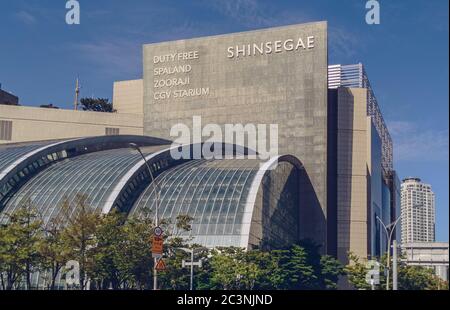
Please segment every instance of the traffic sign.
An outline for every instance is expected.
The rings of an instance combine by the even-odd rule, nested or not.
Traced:
[[[163,238],[161,237],[153,236],[152,241],[152,254],[157,254],[161,255],[163,251]]]
[[[157,260],[157,263],[155,268],[157,271],[161,271],[166,269],[166,266],[164,260],[161,258]]]
[[[154,235],[159,237],[162,236],[163,232],[162,228],[159,226],[158,226],[154,228]]]

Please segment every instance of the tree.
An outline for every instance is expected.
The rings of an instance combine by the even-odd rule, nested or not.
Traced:
[[[303,240],[298,244],[293,245],[285,249],[278,249],[269,251],[253,250],[245,251],[239,248],[222,248],[212,251],[212,256],[209,260],[210,266],[210,289],[288,289],[292,290],[313,289],[336,289],[339,276],[343,274],[343,267],[336,259],[330,256],[321,256],[319,252],[319,246],[309,240]]]
[[[88,267],[87,273],[89,277],[95,284],[97,288],[105,289],[111,286],[113,289],[128,288],[133,283],[132,274],[128,273],[129,269],[127,260],[123,258],[127,243],[125,231],[123,227],[125,220],[125,216],[114,209],[112,212],[102,217],[97,228],[96,235],[96,246],[90,251],[92,262]]]
[[[321,273],[319,285],[321,289],[333,290],[337,289],[337,284],[339,277],[345,274],[344,269],[342,265],[338,260],[333,257],[328,255],[325,255],[320,258]]]
[[[8,222],[4,225],[0,231],[0,271],[2,286],[4,290],[10,290],[19,285],[22,277],[25,277],[25,284],[28,289],[32,289],[31,276],[34,267],[39,265],[40,257],[38,250],[39,245],[42,241],[42,221],[40,220],[37,212],[29,200],[25,204],[12,214],[8,214]]]
[[[52,290],[56,288],[56,281],[58,274],[62,271],[64,266],[70,259],[70,250],[63,241],[62,234],[65,223],[63,218],[60,215],[55,218],[51,219],[44,229],[44,238],[40,245],[38,250],[42,258],[40,264],[43,271],[49,272],[50,278],[48,288]]]
[[[448,289],[448,284],[435,275],[432,269],[421,266],[409,266],[406,262],[399,260],[397,268],[398,272],[398,290],[427,290]],[[370,285],[365,281],[366,275],[369,270],[366,265],[362,263],[359,257],[350,252],[349,257],[350,264],[345,267],[345,271],[351,284],[358,289],[370,289]],[[384,290],[386,286],[385,268],[386,264],[387,256],[386,254],[381,257],[379,275],[380,282],[376,289]],[[390,288],[392,288],[392,276],[390,282]]]
[[[258,268],[258,272],[255,281],[254,285],[254,289],[264,290],[265,289],[273,289],[274,287],[271,281],[273,274],[275,268],[277,263],[270,251],[263,251],[258,249],[254,249],[256,250],[247,251],[245,257],[246,261],[251,262]]]
[[[348,277],[348,281],[352,284],[354,288],[359,289],[364,289],[366,290],[372,288],[366,281],[366,276],[368,271],[369,271],[367,267],[365,262],[362,262],[360,258],[355,254],[350,252],[348,256],[349,258],[349,263],[344,269]]]
[[[227,248],[219,248],[212,251],[212,256],[210,260],[212,270],[211,275],[211,289],[222,289],[226,290],[239,289],[239,277],[242,276],[239,272],[239,264],[243,263],[241,260],[243,253],[243,249],[234,247]]]
[[[40,108],[46,108],[55,109],[59,109],[59,107],[55,106],[54,105],[50,103],[51,104],[46,104],[40,105]]]
[[[121,265],[124,272],[132,276],[133,287],[139,289],[149,289],[152,287],[153,263],[154,263],[151,252],[151,243],[154,226],[153,219],[146,217],[148,218],[131,218],[127,220],[123,226],[123,231],[125,235],[124,243],[122,245],[122,252],[117,258],[117,263]]]
[[[278,260],[274,273],[273,282],[277,287],[282,289],[301,290],[314,288],[318,277],[313,266],[308,263],[308,253],[306,249],[299,245],[293,245],[289,250],[276,250],[272,252]]]
[[[72,206],[66,198],[63,204],[62,210],[64,213],[68,224],[64,229],[61,236],[64,247],[67,248],[69,257],[79,262],[80,278],[80,287],[82,291],[86,288],[87,280],[87,273],[92,263],[92,249],[97,245],[96,237],[98,226],[100,222],[100,215],[96,213],[88,205],[86,196],[79,194],[75,196],[75,202]]]
[[[448,290],[448,283],[442,280],[437,276],[434,273],[432,269],[421,266],[409,266],[401,262],[398,274],[398,290],[438,290],[442,289],[444,290]]]
[[[185,268],[182,268],[182,260],[186,259],[190,260],[190,256],[179,248],[194,248],[199,246],[197,245],[188,246],[187,241],[190,240],[181,236],[186,232],[190,232],[191,228],[192,217],[187,215],[177,215],[174,226],[168,219],[163,220],[161,224],[164,228],[166,237],[166,243],[164,251],[164,258],[166,265],[166,270],[159,273],[159,280],[161,287],[174,290],[187,289],[189,288],[190,280],[190,275]]]
[[[81,98],[80,102],[84,111],[107,112],[115,112],[117,111],[113,109],[113,104],[109,102],[109,99],[105,98]]]

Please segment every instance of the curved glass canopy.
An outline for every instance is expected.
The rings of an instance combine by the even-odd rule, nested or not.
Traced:
[[[65,201],[71,208],[79,195],[83,195],[90,208],[96,212],[108,213],[113,207],[131,216],[153,216],[158,205],[159,218],[171,221],[174,231],[177,215],[189,215],[192,219],[192,230],[184,234],[191,242],[209,247],[222,246],[255,247],[265,242],[286,243],[295,242],[299,235],[299,192],[298,171],[301,165],[289,156],[274,158],[267,162],[246,157],[240,151],[234,150],[239,156],[232,158],[226,156],[222,159],[174,159],[171,155],[172,148],[157,139],[132,136],[96,137],[60,142],[31,143],[19,146],[0,147],[0,157],[6,165],[10,165],[20,155],[23,159],[17,169],[11,171],[22,178],[10,179],[7,184],[8,195],[0,203],[0,222],[6,222],[9,215],[28,203],[36,207],[45,224],[62,213]],[[141,141],[141,149],[149,164],[147,167],[140,154],[126,146],[133,141]],[[148,168],[150,168],[155,179],[152,183]],[[42,158],[52,158],[47,161],[39,164]],[[32,156],[34,149],[40,153]],[[272,165],[280,159],[279,165]],[[38,164],[39,169],[31,169]]]
[[[89,207],[96,212],[106,213],[115,208],[133,217],[154,216],[157,205],[160,219],[168,220],[176,234],[186,237],[188,242],[210,247],[233,246],[245,248],[283,246],[299,240],[300,233],[299,172],[302,167],[297,159],[289,155],[273,158],[267,162],[247,157],[248,151],[234,144],[232,153],[240,155],[234,158],[214,159],[176,159],[171,156],[171,150],[179,148],[157,138],[137,136],[113,136],[30,143],[18,145],[0,146],[0,224],[8,222],[8,215],[30,203],[36,208],[45,224],[60,214],[73,216],[74,210],[69,209],[69,214],[62,213],[65,201],[71,209],[78,195],[83,195]],[[176,231],[175,221],[180,214],[192,217],[192,231]],[[46,277],[34,272],[32,281],[37,286],[45,287]],[[137,151],[128,148],[130,142],[139,145],[148,166]],[[152,183],[149,168],[155,178]],[[58,286],[65,282],[58,278]]]
[[[115,149],[96,152],[85,154],[71,158],[67,158],[51,165],[37,174],[27,182],[17,191],[4,208],[0,218],[5,217],[5,214],[11,214],[18,208],[28,202],[32,203],[37,208],[45,223],[56,216],[60,210],[63,203],[66,199],[71,205],[76,198],[77,194],[84,195],[90,207],[94,210],[100,212],[109,194],[117,183],[126,172],[137,163],[142,160],[141,156],[136,152],[127,148],[125,149]],[[147,154],[160,149],[161,147],[145,147],[141,149]]]
[[[19,158],[27,154],[32,151],[36,150],[50,143],[51,142],[35,142],[27,144],[11,145],[12,146],[4,145],[0,145],[0,172],[2,171],[11,164]]]
[[[196,243],[211,247],[216,245],[229,246],[233,245],[239,246],[241,242],[241,229],[245,210],[245,206],[252,181],[260,165],[260,160],[243,159],[209,160],[202,159],[190,161],[164,172],[156,178],[157,186],[149,185],[141,195],[130,212],[130,216],[144,216],[148,214],[154,214],[157,202],[159,201],[159,218],[164,219],[170,219],[173,224],[178,215],[188,215],[193,218],[192,229],[189,233],[193,243]],[[161,195],[158,201],[157,196],[158,188]],[[145,212],[149,210],[153,212]]]

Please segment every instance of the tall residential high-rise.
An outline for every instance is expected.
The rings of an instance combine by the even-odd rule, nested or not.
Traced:
[[[402,217],[401,221],[402,227],[402,243],[419,242],[435,242],[435,196],[429,184],[422,183],[420,178],[405,178],[401,185],[401,213]]]

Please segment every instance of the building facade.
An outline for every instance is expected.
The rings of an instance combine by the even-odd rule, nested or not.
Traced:
[[[413,266],[421,266],[433,269],[436,275],[440,277],[443,281],[448,281],[449,277],[449,242],[412,242],[410,243],[405,243],[401,246],[403,255],[405,256],[407,264]]]
[[[209,246],[222,244],[224,232],[235,231],[233,245],[255,246],[264,239],[292,241],[293,230],[298,230],[297,239],[310,238],[320,245],[322,251],[336,256],[345,264],[350,251],[364,258],[380,256],[387,246],[378,218],[386,224],[397,216],[398,179],[392,165],[392,142],[362,64],[346,66],[328,66],[327,22],[315,22],[239,33],[143,45],[143,79],[114,82],[113,106],[117,113],[106,113],[0,106],[0,122],[9,122],[5,130],[9,139],[0,140],[8,148],[23,142],[40,145],[51,140],[110,135],[143,135],[173,141],[171,129],[178,124],[185,124],[194,132],[193,118],[200,117],[202,124],[215,124],[222,128],[230,124],[247,125],[277,125],[278,156],[288,161],[268,179],[256,167],[256,162],[192,162],[161,174],[168,185],[167,192],[183,191],[183,195],[171,194],[167,196],[168,213],[175,214],[181,209],[196,212],[197,206],[184,204],[195,198],[192,191],[199,185],[212,202],[205,211],[209,220],[195,232],[199,242]],[[139,215],[141,208],[152,208],[156,196],[149,190],[142,190],[128,206],[125,200],[113,206]],[[20,204],[21,199],[46,184],[37,180],[29,180],[19,191],[9,194],[8,205]],[[262,195],[245,182],[254,180],[258,174],[273,195]],[[245,224],[249,243],[245,243],[236,227],[227,225],[235,218]],[[243,197],[220,197],[230,180],[237,183],[231,189]],[[270,206],[277,202],[286,207],[295,223],[280,214]],[[291,231],[272,231],[272,221],[290,223]],[[250,204],[260,221],[248,229]],[[45,173],[52,173],[55,178],[59,177],[56,162],[50,167],[41,176],[46,179]],[[230,219],[228,203],[243,204]],[[198,141],[183,141],[187,144],[196,144],[207,141],[209,136],[205,135]],[[220,209],[219,215],[210,212],[209,207]],[[107,201],[97,201],[100,211]],[[202,177],[204,172],[208,179],[191,179],[192,176]],[[278,192],[286,186],[291,189],[285,193]],[[103,181],[92,176],[92,180],[99,184]],[[45,200],[40,200],[44,209],[48,207]],[[115,160],[114,154],[104,154]],[[82,183],[81,177],[73,177]]]
[[[193,130],[193,116],[200,116],[202,124],[218,124],[224,132],[225,124],[260,124],[267,125],[274,124],[278,126],[278,154],[289,154],[301,158],[309,177],[302,181],[301,203],[302,218],[310,218],[303,226],[304,237],[313,239],[320,244],[323,251],[327,249],[326,229],[328,198],[327,169],[328,165],[327,148],[328,144],[327,133],[328,114],[327,93],[327,22],[315,22],[305,24],[279,27],[246,32],[143,45],[144,121],[144,134],[170,139],[176,138],[171,135],[171,128],[180,122]],[[243,129],[238,129],[236,135],[243,133]],[[187,143],[196,141],[183,141]]]
[[[133,135],[143,135],[143,114],[119,113],[109,113],[42,108],[21,106],[0,105],[0,144],[15,143],[48,140],[72,138],[114,134]]]
[[[16,96],[8,92],[1,89],[1,83],[0,85],[0,104],[7,105],[18,105],[19,103],[19,98]]]
[[[329,110],[337,122],[335,126],[330,122],[329,127],[329,138],[334,137],[336,144],[334,148],[337,155],[335,159],[336,167],[336,228],[329,230],[335,232],[337,239],[337,247],[336,252],[339,259],[345,263],[349,250],[361,257],[379,257],[387,251],[387,238],[380,222],[388,225],[400,215],[399,179],[393,167],[393,144],[365,70],[362,64],[346,65],[339,65],[328,66]],[[398,232],[395,237],[400,240]],[[400,231],[399,224],[396,232]]]
[[[401,188],[402,239],[402,243],[421,242],[435,242],[435,196],[431,188],[431,185],[423,183],[419,178],[407,178],[402,181]]]
[[[330,65],[328,68],[328,86],[331,90],[339,87],[356,88],[363,88],[367,89],[367,113],[372,119],[375,127],[382,142],[382,164],[384,173],[388,173],[393,170],[393,142],[383,117],[377,100],[375,96],[363,64],[359,63],[358,64],[344,65],[339,64],[335,65]]]

